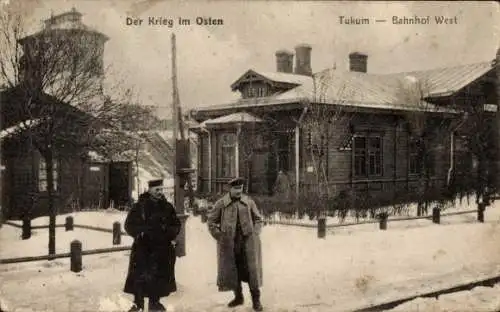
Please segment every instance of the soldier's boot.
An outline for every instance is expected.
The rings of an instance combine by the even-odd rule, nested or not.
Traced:
[[[252,299],[252,303],[254,311],[263,311],[263,307],[260,300],[260,290],[258,289],[254,289],[250,291],[251,293]]]
[[[134,298],[134,305],[130,308],[128,312],[143,312],[144,310],[144,298],[138,295],[135,295]]]
[[[158,297],[150,297],[148,308],[149,308],[149,311],[154,312],[165,312],[166,310],[166,309],[160,302]]]
[[[154,302],[156,303],[151,303],[149,306],[149,311],[152,312],[166,312],[166,308],[159,302]]]
[[[243,304],[244,303],[244,299],[241,285],[235,290],[234,289],[234,294],[235,296],[233,300],[228,303],[228,307],[235,307]]]
[[[130,312],[142,312],[144,311],[143,307],[141,307],[136,304],[135,304],[127,311]]]

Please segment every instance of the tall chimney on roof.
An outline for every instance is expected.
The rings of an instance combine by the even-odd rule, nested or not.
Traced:
[[[275,53],[276,59],[277,72],[289,73],[293,73],[293,53],[289,51],[285,50],[279,50]]]
[[[306,44],[296,45],[295,50],[296,61],[295,70],[295,74],[311,76],[312,75],[311,60],[311,50],[312,50],[311,46],[310,46]]]
[[[349,53],[349,57],[350,71],[366,73],[367,71],[367,60],[368,56],[365,54],[357,52]]]

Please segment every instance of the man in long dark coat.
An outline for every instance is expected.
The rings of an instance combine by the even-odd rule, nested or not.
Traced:
[[[220,291],[233,291],[235,295],[234,299],[229,303],[227,307],[235,307],[243,304],[242,282],[247,282],[249,286],[254,310],[259,311],[263,310],[260,299],[260,288],[262,284],[262,264],[260,235],[262,224],[262,216],[253,200],[248,196],[242,194],[244,180],[238,177],[229,183],[231,187],[230,192],[224,196],[214,204],[214,208],[209,212],[208,225],[210,233],[217,241],[218,270],[217,283]]]
[[[149,181],[149,188],[148,192],[141,194],[138,201],[132,208],[125,221],[125,231],[134,238],[130,258],[128,273],[123,291],[134,295],[134,305],[128,312],[138,312],[144,310],[144,298],[149,297],[149,311],[166,311],[165,307],[160,303],[160,298],[168,296],[172,292],[176,292],[175,267],[176,256],[175,252],[174,241],[181,229],[181,223],[172,204],[167,201],[163,194],[163,180]]]

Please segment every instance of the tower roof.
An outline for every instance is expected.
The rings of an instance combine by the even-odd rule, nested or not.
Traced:
[[[110,39],[106,35],[88,26],[83,23],[82,18],[83,14],[79,12],[73,7],[71,10],[57,15],[51,15],[51,17],[44,20],[44,25],[43,29],[35,33],[20,39],[18,42],[22,44],[25,41],[30,38],[37,37],[43,35],[46,31],[60,30],[64,31],[73,30],[77,30],[94,33],[102,36],[106,40]]]

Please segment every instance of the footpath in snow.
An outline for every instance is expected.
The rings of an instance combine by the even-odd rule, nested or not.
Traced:
[[[486,223],[477,223],[475,213],[443,218],[440,226],[428,220],[389,222],[388,231],[379,231],[377,223],[329,230],[325,239],[318,239],[314,229],[280,225],[265,226],[262,233],[264,270],[263,303],[267,311],[349,311],[366,306],[427,292],[500,274],[500,202],[486,210]],[[69,272],[69,259],[0,265],[0,303],[6,312],[21,311],[126,311],[131,303],[131,296],[121,293],[128,266],[128,251],[83,257],[83,272],[75,273]],[[187,224],[187,256],[178,259],[176,268],[178,291],[162,301],[170,311],[228,311],[225,305],[231,298],[231,293],[218,293],[216,286],[216,245],[199,217],[189,217]],[[472,291],[447,295],[436,299],[417,299],[395,308],[394,311],[500,311],[500,295],[497,288],[477,288]],[[47,254],[48,230],[36,229],[32,238],[24,241],[19,238],[22,230],[5,224],[0,230],[0,259]],[[76,228],[74,232],[65,232],[63,228],[57,228],[57,252],[68,252],[70,242],[76,238],[82,241],[84,249],[112,247],[111,234]],[[115,221],[123,222],[126,214],[118,212],[81,212],[72,214],[76,223],[110,228]],[[245,287],[246,305],[231,311],[252,311],[248,291]],[[34,225],[48,224],[47,217],[33,220]],[[130,245],[131,239],[123,236],[121,245]],[[58,224],[63,223],[66,215],[58,216]]]

